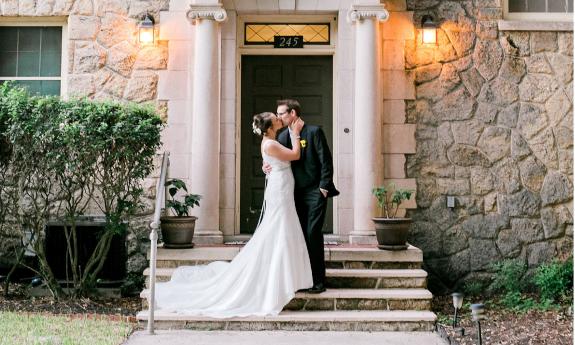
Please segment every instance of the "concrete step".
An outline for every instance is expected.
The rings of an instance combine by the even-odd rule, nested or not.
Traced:
[[[326,283],[328,288],[347,288],[370,289],[397,288],[426,288],[427,273],[423,270],[419,269],[326,269]],[[156,281],[160,282],[164,282],[169,280],[175,268],[158,268],[156,272]],[[149,287],[149,268],[144,271],[146,278],[146,287]]]
[[[325,253],[326,267],[331,268],[364,269],[420,269],[423,258],[422,250],[410,245],[407,250],[399,251],[393,251],[381,250],[374,246],[357,246],[344,245],[340,246],[329,246],[325,248]],[[173,268],[186,265],[188,266],[195,265],[206,264],[213,261],[231,261],[243,246],[200,246],[190,249],[167,249],[160,246],[157,253],[157,268]]]
[[[312,310],[314,311],[321,310],[325,311],[330,310],[412,310],[423,311],[431,309],[431,304],[432,294],[426,289],[326,289],[328,290],[320,294],[313,294],[302,292],[297,292],[295,298],[287,304],[283,310]],[[147,308],[147,299],[150,291],[146,289],[141,292],[140,297],[142,298],[143,308]]]
[[[427,311],[341,311],[284,311],[276,316],[219,319],[199,316],[184,315],[159,311],[155,311],[155,328],[160,329],[192,329],[197,330],[258,331],[274,330],[297,331],[432,331],[437,317],[433,312]],[[136,317],[142,326],[147,325],[148,311],[144,310],[138,313]]]

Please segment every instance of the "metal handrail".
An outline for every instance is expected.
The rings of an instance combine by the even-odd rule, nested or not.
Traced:
[[[160,176],[157,182],[156,189],[156,193],[155,208],[153,220],[150,226],[151,230],[150,235],[151,246],[150,263],[150,273],[149,277],[150,281],[150,285],[148,303],[149,312],[148,319],[148,325],[147,329],[149,334],[154,334],[154,317],[155,295],[156,269],[157,244],[158,236],[158,232],[161,223],[160,219],[162,207],[165,200],[165,182],[167,173],[167,169],[169,165],[169,152],[164,152],[162,155],[162,163],[160,172]]]

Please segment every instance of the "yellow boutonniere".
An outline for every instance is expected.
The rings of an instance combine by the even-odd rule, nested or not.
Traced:
[[[307,141],[305,139],[301,139],[303,140],[300,140],[300,144],[302,148],[305,148],[307,144]]]

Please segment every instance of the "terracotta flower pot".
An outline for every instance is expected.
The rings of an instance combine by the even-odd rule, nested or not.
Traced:
[[[375,225],[376,235],[379,249],[388,250],[404,250],[408,248],[407,239],[410,226],[412,222],[412,218],[386,218],[376,217],[372,219]]]
[[[193,216],[185,217],[166,216],[160,218],[161,224],[162,238],[164,243],[163,248],[191,248],[195,245],[192,243],[195,227],[195,222],[197,218]]]

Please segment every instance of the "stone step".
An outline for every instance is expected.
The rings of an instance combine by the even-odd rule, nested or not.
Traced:
[[[199,316],[184,315],[159,311],[155,311],[155,329],[187,329],[202,330],[255,331],[280,330],[291,331],[432,331],[437,317],[433,312],[427,311],[339,311],[284,311],[276,316],[219,319]],[[136,315],[137,319],[143,328],[147,324],[148,310],[143,310]]]
[[[364,269],[420,269],[423,258],[422,250],[410,245],[407,250],[399,251],[393,251],[381,250],[374,246],[357,246],[330,246],[325,248],[325,253],[326,267],[331,268]],[[200,246],[190,249],[167,249],[160,246],[157,253],[157,268],[174,268],[180,266],[189,266],[209,263],[215,261],[231,261],[241,249],[241,246]]]
[[[426,288],[427,274],[424,270],[418,269],[326,269],[326,283],[328,288],[349,288],[372,289],[395,288]],[[169,280],[175,268],[158,268],[156,272],[156,281],[160,282],[164,282]],[[144,271],[146,278],[146,287],[149,287],[149,268]]]
[[[415,310],[422,311],[431,309],[431,303],[432,295],[427,289],[328,289],[320,294],[313,294],[302,292],[298,292],[294,298],[285,306],[284,310],[325,310]],[[150,291],[146,289],[141,292],[140,296],[142,299],[144,309],[147,308],[147,299]]]

